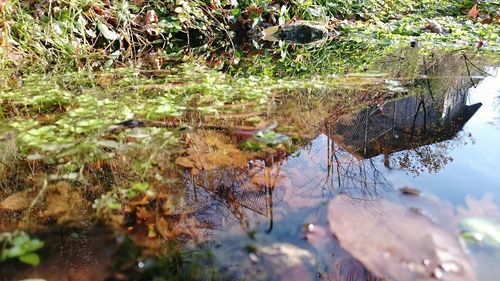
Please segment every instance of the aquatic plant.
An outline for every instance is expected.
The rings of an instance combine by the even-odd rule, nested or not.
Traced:
[[[13,233],[4,233],[0,234],[0,247],[1,251],[0,256],[0,262],[3,262],[7,260],[16,258],[20,261],[27,264],[35,266],[40,263],[40,258],[36,252],[44,246],[44,242],[40,240],[35,238],[31,238],[27,233],[23,232],[15,232]]]

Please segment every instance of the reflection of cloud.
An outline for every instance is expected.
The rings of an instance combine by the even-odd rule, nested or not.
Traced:
[[[482,198],[478,199],[473,198],[468,195],[465,200],[466,206],[457,208],[457,214],[460,218],[473,217],[491,217],[500,218],[500,209],[498,205],[494,201],[493,203],[493,198],[492,194],[485,194]]]

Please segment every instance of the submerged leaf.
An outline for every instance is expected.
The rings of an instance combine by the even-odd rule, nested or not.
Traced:
[[[28,207],[30,203],[28,193],[27,191],[21,191],[23,192],[18,192],[11,195],[6,198],[1,202],[0,203],[0,209],[12,211],[19,211],[24,209]]]
[[[19,257],[19,260],[24,263],[27,264],[34,266],[36,266],[40,263],[40,259],[38,255],[39,254],[34,253],[30,253]]]
[[[330,202],[328,213],[328,218],[331,229],[338,239],[341,245],[345,249],[366,266],[373,273],[388,280],[434,280],[438,278],[442,280],[475,280],[473,268],[457,239],[454,235],[444,230],[427,218],[400,205],[386,201],[375,202],[371,205],[367,205],[365,201],[356,201],[344,195],[340,195]]]
[[[421,193],[421,191],[415,188],[409,187],[403,187],[399,189],[399,190],[402,194],[414,196],[419,196]]]
[[[500,220],[492,218],[478,217],[470,217],[472,218],[467,218],[461,221],[460,226],[463,232],[462,235],[463,238],[472,238],[478,242],[483,243],[491,247],[500,248]]]
[[[76,188],[74,188],[63,182],[57,184],[49,187],[47,197],[47,205],[45,210],[42,215],[47,218],[55,218],[59,224],[63,224],[71,222],[76,222],[85,215],[86,203],[84,199]]]

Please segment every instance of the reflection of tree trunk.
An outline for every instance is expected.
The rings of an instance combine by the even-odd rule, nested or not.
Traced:
[[[426,133],[427,117],[427,113],[425,105],[425,101],[423,96],[418,104],[414,117],[412,125],[411,136],[414,136],[415,129],[416,125],[416,121],[419,115],[420,108],[422,107],[423,111],[423,133]]]
[[[385,153],[384,154],[384,167],[386,167],[388,169],[392,169],[390,165],[390,155]]]
[[[327,174],[326,179],[322,179],[320,184],[328,185],[330,189],[336,193],[348,193],[353,196],[358,195],[362,197],[368,196],[369,197],[373,196],[376,197],[378,193],[378,188],[386,185],[387,181],[378,170],[375,164],[372,160],[359,160],[355,158],[347,152],[343,151],[342,146],[336,146],[334,141],[331,138],[328,142],[328,148],[327,158],[329,172]]]
[[[332,154],[334,158],[336,163],[337,176],[338,182],[338,186],[340,190],[341,187],[340,168],[341,163],[340,163],[336,153],[335,150],[335,144],[332,140]]]
[[[333,151],[332,146],[333,148],[333,141],[329,138],[331,137],[327,137],[327,179],[330,178],[331,175],[333,170],[332,163],[333,162],[331,157],[333,156]],[[327,124],[326,123],[327,136],[330,136],[330,126]],[[331,146],[330,144],[331,142]]]
[[[267,231],[267,233],[271,233],[273,228],[273,188],[268,187],[268,198],[269,216],[269,227]]]

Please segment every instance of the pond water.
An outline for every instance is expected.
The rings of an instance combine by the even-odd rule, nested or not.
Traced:
[[[20,280],[24,278],[38,278],[49,280],[496,280],[500,271],[495,265],[500,261],[500,174],[496,165],[500,157],[500,69],[496,67],[477,69],[466,75],[467,61],[455,60],[448,66],[461,68],[451,73],[431,68],[412,78],[373,73],[336,77],[323,84],[336,90],[285,89],[286,94],[263,100],[272,106],[253,106],[264,97],[255,91],[231,106],[248,109],[225,114],[226,107],[217,108],[224,117],[213,125],[193,127],[214,117],[198,117],[212,110],[196,100],[199,112],[182,112],[193,103],[178,107],[153,100],[157,92],[139,92],[156,106],[153,111],[141,108],[153,121],[124,120],[121,114],[129,117],[138,96],[116,95],[109,99],[82,86],[72,89],[81,94],[79,104],[89,106],[93,98],[103,102],[96,109],[114,113],[113,100],[123,99],[131,108],[103,122],[96,140],[87,138],[92,135],[87,123],[73,130],[86,137],[77,144],[98,143],[106,157],[90,161],[78,154],[82,167],[73,167],[77,157],[65,145],[51,146],[37,144],[26,150],[27,161],[1,173],[7,178],[1,184],[22,189],[2,192],[0,230],[6,233],[21,230],[44,241],[44,248],[22,251],[39,253],[40,265],[32,266],[7,257],[0,265],[0,280]],[[40,125],[49,124],[58,142],[71,135],[58,133],[65,120],[45,111],[33,116]],[[29,106],[20,107],[7,120],[14,124],[20,141],[24,140],[20,118],[31,119]],[[228,127],[234,118],[256,116],[266,116],[262,127]],[[58,103],[59,111],[69,111],[68,118],[97,118],[65,104],[64,95]],[[358,95],[351,102],[360,106],[344,107],[340,93],[353,91]],[[2,142],[8,143],[12,128],[2,129]],[[481,223],[479,227],[468,228],[463,225],[472,218]],[[164,81],[178,85],[184,83],[163,75]],[[262,143],[241,146],[249,137]],[[164,110],[176,118],[157,118]],[[192,128],[185,128],[170,130],[186,121]],[[135,157],[149,165],[145,168],[132,161]],[[114,190],[124,182],[133,187]],[[163,88],[161,84],[150,84],[147,89]],[[44,159],[51,153],[57,156],[50,161]]]
[[[446,94],[435,97],[427,94],[394,100],[343,116],[332,124],[327,123],[321,133],[306,146],[288,158],[269,166],[261,162],[249,181],[254,185],[270,188],[270,193],[252,198],[244,194],[245,190],[240,190],[242,200],[238,202],[248,218],[245,225],[227,223],[215,240],[221,241],[217,248],[224,260],[248,275],[250,271],[259,280],[259,271],[266,267],[276,275],[266,276],[261,280],[314,280],[314,274],[309,277],[291,264],[289,270],[297,270],[297,275],[286,270],[273,270],[274,267],[287,267],[283,264],[246,264],[241,261],[253,259],[240,245],[257,245],[266,249],[279,245],[282,252],[277,249],[275,255],[301,255],[301,248],[310,251],[304,260],[314,257],[315,261],[309,264],[309,272],[321,271],[322,265],[332,280],[342,280],[337,274],[339,269],[331,266],[341,264],[345,258],[343,250],[336,248],[333,241],[325,248],[324,241],[318,243],[316,235],[326,235],[323,227],[327,226],[328,202],[337,195],[345,194],[358,199],[364,204],[366,200],[370,201],[397,200],[409,207],[416,207],[440,223],[451,224],[441,212],[456,214],[460,209],[469,208],[470,214],[479,215],[483,212],[498,217],[499,191],[500,178],[495,163],[500,157],[500,151],[495,148],[500,136],[498,124],[499,116],[500,77],[498,69],[493,68],[488,70],[493,75],[477,82],[464,78]],[[493,265],[499,261],[498,251],[484,251],[472,255],[477,271],[477,280],[496,280],[499,273]],[[211,190],[227,183],[226,189],[249,188],[247,183],[242,183],[241,176],[228,172],[223,174],[224,181],[210,182],[211,188],[197,182],[196,187]],[[434,204],[401,198],[398,190],[409,187],[416,189],[424,196],[435,200]],[[257,232],[251,240],[246,234],[250,230]],[[358,272],[354,280],[369,278]],[[229,239],[231,246],[223,245]],[[488,208],[494,209],[492,213],[488,213]]]

